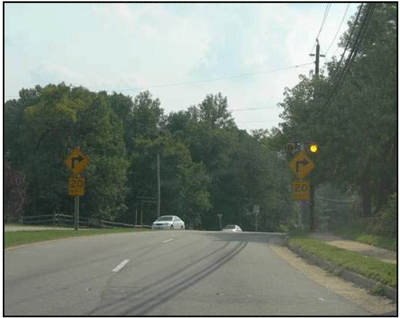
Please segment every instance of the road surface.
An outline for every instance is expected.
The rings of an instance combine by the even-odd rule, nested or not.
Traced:
[[[281,236],[261,233],[232,233],[185,231],[158,231],[152,232],[110,234],[59,240],[5,251],[5,300],[4,315],[46,315],[51,316],[64,315],[131,315],[174,315],[195,315],[199,316],[214,315],[288,315],[345,316],[380,314],[394,309],[393,305],[369,295],[345,282],[331,289],[328,280],[317,281],[314,268],[295,257],[281,245]]]

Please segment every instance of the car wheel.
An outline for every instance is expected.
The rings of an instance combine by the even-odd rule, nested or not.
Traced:
[[[173,225],[171,225],[170,228],[172,231],[174,229]]]
[[[181,228],[182,231],[184,229],[182,225]]]

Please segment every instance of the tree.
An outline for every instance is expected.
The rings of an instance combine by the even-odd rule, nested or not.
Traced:
[[[71,172],[62,164],[73,148],[80,146],[83,153],[91,158],[90,165],[85,169],[86,183],[86,193],[84,198],[81,202],[81,216],[91,216],[111,218],[123,209],[125,172],[128,165],[126,158],[122,123],[112,111],[105,92],[93,93],[84,88],[68,86],[63,83],[56,86],[51,84],[43,88],[38,86],[33,90],[21,90],[19,100],[6,103],[5,108],[6,121],[17,123],[21,129],[18,137],[12,136],[12,127],[8,126],[6,132],[6,139],[10,138],[15,144],[7,143],[7,156],[20,167],[27,177],[27,191],[31,199],[27,211],[31,214],[46,214],[55,212],[72,213],[71,199],[67,196],[67,179]],[[20,152],[21,147],[25,154],[16,160]]]
[[[342,63],[334,60],[328,64],[328,76],[308,77],[302,76],[300,82],[292,89],[286,89],[284,102],[280,103],[284,110],[281,116],[287,121],[281,126],[285,139],[316,140],[322,149],[318,163],[310,176],[312,182],[333,182],[358,185],[363,198],[363,216],[371,216],[371,196],[378,210],[397,186],[397,141],[396,137],[397,123],[395,115],[397,107],[396,94],[396,35],[397,21],[393,6],[385,4],[376,4],[372,17],[364,19],[372,7],[368,4],[362,11],[353,33],[361,36],[349,38],[355,21],[349,23],[351,29],[343,36],[342,46],[349,44],[349,50],[354,53],[352,59]],[[359,31],[363,26],[367,26],[364,36]],[[342,77],[342,82],[337,81]]]
[[[144,223],[151,223],[157,216],[156,209],[157,187],[157,173],[156,162],[157,154],[160,155],[161,202],[161,215],[166,214],[177,214],[186,221],[188,227],[200,227],[200,215],[210,208],[209,195],[207,188],[209,181],[202,164],[192,162],[189,150],[184,144],[176,140],[166,137],[160,137],[154,140],[147,138],[136,140],[136,150],[133,157],[132,166],[130,170],[131,189],[130,194],[131,199],[129,205],[133,208],[144,209]]]
[[[160,102],[158,98],[153,99],[149,91],[141,93],[135,97],[133,104],[133,120],[132,124],[135,138],[148,137],[152,139],[156,139],[160,131],[164,126],[165,119],[163,110],[160,106]]]
[[[24,209],[28,201],[26,190],[26,180],[25,175],[21,172],[11,168],[10,164],[6,162],[4,164],[4,212],[5,216],[12,216],[19,217],[24,214]]]
[[[230,114],[227,109],[228,107],[227,98],[223,97],[221,93],[214,95],[207,95],[203,102],[198,105],[200,121],[204,122],[208,126],[212,129],[219,128],[225,128],[233,125],[233,120]]]

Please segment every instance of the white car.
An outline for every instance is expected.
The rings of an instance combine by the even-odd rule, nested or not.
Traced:
[[[152,229],[166,229],[177,230],[175,229],[184,230],[185,228],[185,224],[178,216],[170,215],[164,215],[157,219],[152,225]]]
[[[227,227],[226,225],[222,231],[225,232],[242,232],[242,229],[237,225],[227,225]]]

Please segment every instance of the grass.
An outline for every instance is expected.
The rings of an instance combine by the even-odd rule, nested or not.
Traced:
[[[346,226],[343,226],[333,231],[333,234],[340,236],[344,238],[379,247],[387,249],[394,251],[397,251],[397,238],[392,238],[371,234],[366,234],[369,224],[364,222],[365,224],[361,222],[354,222]]]
[[[397,241],[396,239],[375,235],[371,235],[363,234],[365,235],[361,235],[357,236],[355,240],[364,243],[379,247],[380,247],[394,251],[397,251]]]
[[[144,231],[148,231],[148,229],[117,228],[113,229],[89,229],[74,231],[76,230],[46,230],[30,231],[26,231],[4,232],[4,248],[14,247],[20,245],[29,244],[44,241],[54,240],[58,239],[83,236],[104,234],[117,233],[135,232]]]
[[[380,261],[368,256],[362,255],[358,253],[338,248],[312,238],[292,237],[290,240],[290,245],[301,248],[311,253],[324,260],[329,261],[338,266],[352,270],[362,275],[379,281],[387,285],[397,288],[397,265]]]

